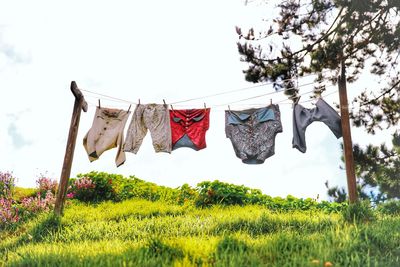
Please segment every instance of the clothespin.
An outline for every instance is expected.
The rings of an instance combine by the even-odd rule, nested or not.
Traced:
[[[293,103],[292,107],[293,109],[295,105],[297,105],[301,97],[302,96],[299,96],[293,99]]]
[[[270,100],[270,105],[272,105],[272,97]]]
[[[316,99],[322,98],[321,93],[322,95],[322,90],[318,90],[314,92]]]
[[[164,98],[163,101],[164,105],[166,105],[166,102]]]
[[[101,108],[100,99],[98,99],[98,107]]]
[[[230,106],[229,104],[228,106],[228,110],[231,111]]]
[[[172,112],[174,110],[172,104],[170,105]]]
[[[131,107],[131,103],[128,109],[127,113],[129,113]]]
[[[140,105],[140,97],[138,100],[138,105]]]
[[[206,109],[206,104],[204,102],[204,109]]]
[[[315,105],[318,100],[318,99],[322,99],[322,95],[321,97],[322,92],[325,88],[325,85],[321,85],[319,86],[314,88],[314,95],[315,97],[313,102],[312,100],[312,104]]]

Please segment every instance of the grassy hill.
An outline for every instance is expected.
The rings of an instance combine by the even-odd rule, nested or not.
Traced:
[[[258,205],[230,206],[214,206],[207,208],[197,208],[192,205],[179,205],[158,201],[153,202],[141,199],[130,199],[118,203],[104,202],[97,204],[89,204],[73,201],[67,206],[64,216],[60,219],[53,217],[51,213],[42,213],[14,228],[0,231],[0,266],[241,266],[400,266],[400,216],[389,216],[378,214],[376,219],[362,223],[348,223],[340,213],[329,213],[314,210],[304,211],[272,211],[264,206]]]

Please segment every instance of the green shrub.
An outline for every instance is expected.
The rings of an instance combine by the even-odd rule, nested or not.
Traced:
[[[345,208],[344,209],[343,208],[342,215],[345,221],[350,222],[355,222],[357,223],[362,222],[366,222],[375,220],[376,218],[374,211],[371,207],[370,202],[367,200],[363,201],[360,201],[349,205]]]
[[[121,183],[124,178],[122,175],[113,174],[109,174],[104,172],[97,172],[93,171],[86,174],[78,174],[76,179],[70,179],[70,192],[72,192],[74,198],[84,201],[91,202],[97,202],[109,200],[115,201],[119,200],[118,190]]]
[[[9,228],[10,228],[14,225],[19,222],[20,218],[19,215],[19,211],[15,204],[14,200],[10,198],[8,198],[0,197],[0,229]]]
[[[68,189],[67,198],[74,198],[78,200],[86,202],[95,201],[96,193],[95,189],[95,185],[90,177],[81,177],[79,178],[70,180],[70,186]]]
[[[269,199],[268,200],[265,204],[269,209],[277,211],[284,211],[303,210],[308,210],[317,208],[318,203],[314,200],[310,198],[305,199],[299,198],[294,197],[294,196],[289,195],[285,198],[277,197]]]
[[[103,172],[97,172],[93,171],[85,174],[78,174],[76,179],[70,179],[70,188],[69,192],[72,193],[71,197],[88,202],[97,202],[109,200],[114,201],[120,201],[133,198],[140,198],[152,201],[162,200],[169,202],[176,202],[179,194],[179,190],[157,185],[154,183],[144,181],[134,176],[127,178],[121,175],[115,174],[110,174]],[[83,183],[80,186],[78,182],[81,179],[90,179],[94,185],[92,186],[88,183]]]
[[[41,174],[36,181],[37,189],[40,194],[40,195],[44,197],[49,191],[54,195],[55,195],[58,187],[58,182],[55,180],[47,177],[42,174]]]
[[[322,201],[318,203],[317,202],[316,206],[318,210],[320,210],[324,211],[328,213],[337,212],[335,213],[340,212],[347,208],[348,207],[348,203],[347,202],[343,202],[339,203],[335,202]]]
[[[8,199],[12,197],[12,193],[15,186],[15,178],[11,172],[1,172],[0,170],[0,197]]]
[[[154,183],[144,181],[134,176],[130,176],[129,178],[124,180],[122,184],[120,193],[122,199],[141,198],[152,201],[163,200],[168,202],[172,202],[176,201],[177,196],[179,190],[170,188],[164,186],[160,186]]]
[[[187,184],[184,184],[180,187],[178,187],[178,192],[177,203],[181,205],[188,203],[192,203],[198,197],[198,193],[195,189],[191,187]]]
[[[240,186],[226,183],[216,180],[212,182],[205,181],[198,184],[197,187],[199,194],[196,200],[196,206],[207,206],[216,204],[227,205],[236,205],[234,204],[242,205],[246,203],[248,193],[250,188],[244,186]]]
[[[160,200],[169,203],[183,205],[189,205],[194,204],[199,207],[206,207],[214,205],[245,205],[249,204],[262,205],[274,211],[315,210],[321,210],[328,213],[339,212],[348,206],[346,203],[333,203],[326,201],[318,202],[314,199],[309,198],[303,199],[289,195],[285,198],[279,197],[272,197],[264,194],[258,189],[252,189],[243,185],[236,185],[217,181],[219,180],[199,182],[195,188],[185,184],[177,188],[171,188],[144,181],[134,176],[126,177],[120,175],[101,172],[92,172],[85,174],[79,174],[76,179],[71,179],[69,193],[66,195],[85,202],[97,202],[109,200],[114,201],[121,201],[134,198],[139,198],[152,201],[156,201]]]
[[[400,200],[390,200],[388,201],[387,201],[378,205],[377,210],[382,213],[384,214],[393,215],[400,215]]]
[[[318,202],[314,199],[310,198],[302,199],[304,198],[299,198],[289,195],[285,198],[279,197],[274,197],[262,194],[261,190],[256,189],[252,189],[242,185],[241,186],[222,182],[216,180],[212,182],[207,181],[199,183],[196,188],[198,193],[195,202],[196,206],[203,207],[209,206],[217,204],[222,205],[237,205],[256,204],[265,206],[274,211],[290,211],[299,210],[303,211],[310,210],[321,210],[328,213],[340,211],[347,207],[347,203],[333,203],[326,201]]]

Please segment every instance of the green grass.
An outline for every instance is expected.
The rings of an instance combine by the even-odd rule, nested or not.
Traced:
[[[206,209],[198,209],[191,206],[181,206],[135,199],[119,203],[105,202],[97,205],[74,202],[67,207],[64,216],[60,219],[54,217],[50,214],[42,214],[20,225],[16,229],[0,232],[0,266],[199,266],[322,266],[329,261],[335,266],[400,266],[400,217],[378,215],[375,220],[364,223],[347,223],[340,214],[329,214],[313,211],[280,213],[271,211],[261,206],[246,206],[214,207]]]

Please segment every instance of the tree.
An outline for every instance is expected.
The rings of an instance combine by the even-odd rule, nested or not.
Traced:
[[[315,96],[320,94],[325,90],[324,83],[328,82],[336,84],[341,63],[344,62],[347,72],[347,82],[353,83],[364,73],[368,71],[381,79],[380,88],[368,88],[353,100],[353,108],[351,112],[351,118],[354,126],[365,128],[368,133],[373,134],[378,130],[394,126],[400,121],[400,70],[399,66],[400,54],[400,1],[396,0],[287,0],[278,2],[276,7],[280,14],[256,34],[253,28],[246,31],[239,27],[235,28],[239,36],[238,49],[242,60],[248,64],[248,68],[244,71],[246,81],[256,82],[273,82],[275,90],[283,90],[288,97],[294,101],[299,98],[299,90],[295,85],[295,78],[307,74],[316,74]],[[379,148],[369,145],[363,149],[358,144],[354,146],[356,169],[360,191],[367,189],[373,194],[361,194],[378,200],[400,197],[400,162],[399,135],[394,133],[394,147],[390,148],[383,144]],[[340,193],[338,188],[330,194],[333,195]]]

